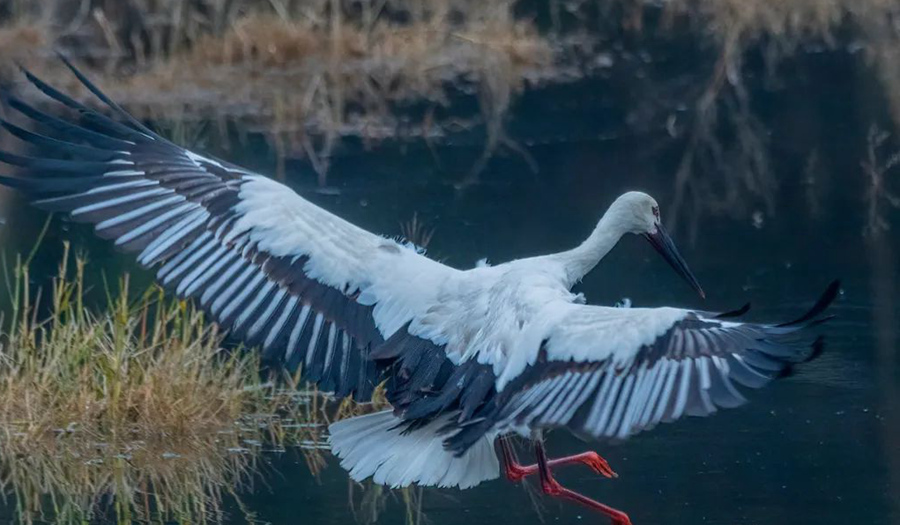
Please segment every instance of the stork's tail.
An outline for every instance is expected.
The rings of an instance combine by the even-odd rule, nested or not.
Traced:
[[[350,478],[359,481],[372,477],[376,483],[388,485],[393,488],[404,487],[414,483],[423,486],[470,488],[484,481],[499,477],[500,469],[492,438],[484,436],[461,457],[457,458],[452,452],[445,450],[440,430],[452,416],[443,416],[422,427],[405,433],[404,426],[396,428],[400,420],[389,410],[338,421],[329,427],[329,441],[333,452],[341,461],[341,466],[350,472]]]

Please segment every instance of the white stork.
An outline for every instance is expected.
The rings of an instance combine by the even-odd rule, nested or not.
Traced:
[[[537,472],[544,492],[583,504],[607,515],[618,525],[631,523],[623,513],[562,487],[552,476],[551,467],[581,462],[610,477],[615,474],[596,452],[552,460],[545,455],[540,430],[561,427],[594,439],[619,440],[687,414],[701,416],[745,402],[735,384],[756,389],[820,351],[820,340],[796,336],[832,302],[839,286],[834,282],[807,315],[787,324],[753,324],[732,320],[746,310],[721,315],[679,308],[614,308],[590,305],[570,290],[628,233],[642,234],[702,296],[702,290],[662,226],[656,201],[642,192],[625,193],[611,205],[587,240],[574,250],[466,270],[450,268],[397,241],[369,233],[313,205],[279,183],[226,162],[188,151],[157,135],[121,109],[66,61],[79,80],[109,108],[111,117],[84,106],[25,71],[28,80],[49,97],[72,110],[75,118],[65,119],[44,112],[7,93],[7,106],[34,123],[34,132],[0,119],[1,126],[40,153],[33,158],[0,151],[0,161],[18,168],[15,176],[0,176],[0,183],[25,191],[43,209],[68,212],[74,220],[94,223],[97,234],[136,255],[140,265],[157,268],[157,279],[181,297],[192,298],[235,337],[260,348],[265,360],[294,370],[301,366],[306,379],[335,394],[369,402],[374,387],[383,381],[394,409],[338,422],[329,427],[332,448],[352,477],[398,487],[412,484],[467,488],[501,475],[496,440],[506,476],[514,482]],[[535,437],[537,465],[518,466],[504,435]]]

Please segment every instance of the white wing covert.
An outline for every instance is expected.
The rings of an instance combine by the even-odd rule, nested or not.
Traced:
[[[664,422],[673,421],[685,415],[705,416],[746,402],[737,385],[756,389],[789,372],[793,365],[813,358],[822,350],[821,338],[811,338],[802,331],[828,318],[818,318],[836,296],[840,286],[835,281],[808,312],[797,320],[780,324],[745,323],[731,320],[747,311],[748,307],[721,315],[669,308],[644,308],[624,309],[585,305],[558,305],[561,312],[550,324],[537,353],[517,369],[514,363],[500,378],[500,389],[488,405],[473,417],[478,420],[447,440],[448,446],[460,453],[486,431],[508,432],[520,429],[564,427],[584,436],[620,440]]]

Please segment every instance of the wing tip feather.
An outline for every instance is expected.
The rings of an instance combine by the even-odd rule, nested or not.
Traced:
[[[780,328],[800,325],[814,319],[824,312],[835,300],[840,292],[841,282],[838,278],[832,281],[810,309],[804,314],[795,320],[775,325]]]

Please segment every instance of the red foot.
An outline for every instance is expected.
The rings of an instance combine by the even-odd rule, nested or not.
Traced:
[[[548,478],[541,481],[542,492],[552,497],[556,497],[576,502],[594,510],[601,512],[610,518],[612,525],[633,525],[627,514],[623,512],[598,502],[564,487],[552,478]]]
[[[594,451],[590,451],[571,456],[546,461],[548,467],[554,467],[582,463],[588,466],[596,473],[609,478],[617,478],[618,474],[612,469],[607,461]],[[505,473],[508,480],[512,482],[518,482],[528,476],[536,474],[538,470],[538,464],[524,466],[517,463],[509,443],[501,439],[500,445],[504,461]]]
[[[566,459],[570,459],[584,463],[593,469],[595,473],[600,474],[608,478],[618,478],[618,474],[612,469],[607,461],[597,453],[593,451],[589,451],[569,458],[562,458],[558,460],[550,460],[547,464],[553,468],[555,462],[558,462]]]
[[[606,515],[611,521],[612,525],[633,525],[625,513],[566,488],[559,484],[553,477],[550,469],[551,463],[547,458],[542,443],[538,440],[535,445],[541,488],[544,493],[553,497],[569,500]],[[579,461],[584,462],[584,457],[589,457],[589,452],[587,456],[583,454]]]

